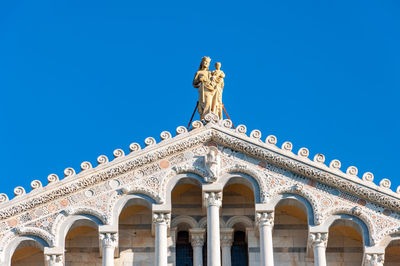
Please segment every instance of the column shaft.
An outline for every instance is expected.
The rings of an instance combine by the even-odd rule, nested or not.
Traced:
[[[260,238],[260,257],[261,265],[266,266],[274,266],[273,253],[272,230],[274,221],[274,217],[273,212],[265,212],[263,213],[258,213],[256,214],[257,218],[257,222],[259,226]]]
[[[153,221],[155,225],[155,265],[158,266],[167,266],[167,259],[168,255],[167,250],[168,250],[167,245],[167,231],[170,219],[170,215],[166,213],[154,213],[153,216]]]
[[[223,246],[222,249],[222,266],[231,266],[232,262],[231,264],[231,247],[229,246]]]
[[[220,266],[221,264],[220,236],[219,211],[220,207],[222,203],[222,192],[206,192],[205,195],[205,204],[207,207],[207,262],[208,266]]]
[[[203,266],[203,260],[202,251],[203,247],[201,246],[194,246],[193,249],[193,266]]]

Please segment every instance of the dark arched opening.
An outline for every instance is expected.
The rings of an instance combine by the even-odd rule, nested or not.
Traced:
[[[176,265],[183,266],[192,266],[193,264],[193,252],[191,244],[189,240],[189,232],[187,231],[179,231],[177,235],[176,246]]]
[[[232,266],[248,266],[248,247],[246,241],[246,236],[245,232],[241,231],[235,231],[234,234],[234,238],[231,250],[232,264]]]

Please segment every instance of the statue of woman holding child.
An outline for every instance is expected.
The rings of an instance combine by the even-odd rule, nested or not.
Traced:
[[[198,112],[199,112],[201,120],[203,120],[205,115],[209,113],[213,113],[217,115],[219,119],[223,119],[222,111],[223,109],[222,98],[222,94],[224,86],[224,81],[225,75],[221,69],[221,63],[218,62],[215,64],[216,70],[210,72],[209,68],[211,60],[209,57],[203,57],[198,71],[197,71],[193,81],[193,87],[198,88],[199,92]]]

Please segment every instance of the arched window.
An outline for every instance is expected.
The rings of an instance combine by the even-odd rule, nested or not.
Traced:
[[[241,231],[235,231],[234,234],[234,240],[232,246],[231,254],[232,260],[232,266],[247,266],[248,264],[248,248],[247,246],[245,232]]]
[[[193,252],[191,244],[189,240],[189,232],[187,231],[179,231],[177,236],[176,247],[176,265],[183,266],[192,266],[193,264]]]

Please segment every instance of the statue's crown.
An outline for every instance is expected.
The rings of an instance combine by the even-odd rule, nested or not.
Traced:
[[[206,61],[210,62],[211,60],[211,58],[206,56],[205,55],[202,59],[202,61]]]

